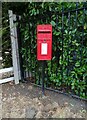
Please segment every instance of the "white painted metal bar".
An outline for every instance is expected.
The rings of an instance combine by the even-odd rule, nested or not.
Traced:
[[[14,77],[10,77],[10,78],[1,79],[0,82],[0,84],[12,81],[14,80]]]
[[[14,29],[15,37],[16,48],[16,52],[17,60],[18,69],[19,81],[21,79],[21,75],[20,66],[19,55],[18,44],[18,40],[17,31],[17,27],[15,25]],[[14,21],[16,21],[16,15],[14,13]]]
[[[17,52],[16,52],[16,38],[15,38],[16,36],[15,36],[15,30],[13,26],[14,26],[14,15],[13,15],[13,12],[11,10],[8,11],[9,14],[9,22],[10,22],[11,47],[12,46],[12,60],[13,60],[14,78],[15,78],[15,84],[18,84],[19,83],[18,64],[17,64],[18,62],[17,62],[17,54],[16,54]],[[15,37],[14,36],[15,36]]]
[[[13,67],[9,67],[9,68],[0,69],[0,74],[13,71]]]

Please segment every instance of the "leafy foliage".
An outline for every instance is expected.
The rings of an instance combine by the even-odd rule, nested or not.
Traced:
[[[73,93],[85,98],[87,97],[86,94],[86,90],[87,84],[86,86],[87,74],[87,40],[86,42],[87,36],[87,25],[86,21],[87,17],[87,10],[80,10],[77,12],[71,12],[69,13],[70,10],[76,9],[76,7],[80,8],[84,7],[82,3],[77,4],[77,7],[75,3],[29,3],[25,13],[23,16],[25,22],[22,21],[21,27],[22,41],[22,47],[21,51],[24,59],[24,68],[28,70],[28,69],[35,72],[37,80],[38,78],[38,74],[41,74],[41,62],[38,62],[36,58],[36,26],[39,24],[52,24],[53,28],[53,54],[52,61],[48,61],[46,62],[47,66],[45,72],[48,71],[48,77],[47,81],[49,86],[53,86],[53,85],[57,88],[55,89],[64,88],[69,89],[69,92],[73,92]],[[63,17],[61,13],[63,9],[65,11],[64,15]]]

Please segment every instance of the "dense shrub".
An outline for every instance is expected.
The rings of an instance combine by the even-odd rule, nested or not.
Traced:
[[[23,19],[21,26],[22,47],[21,52],[24,59],[24,68],[33,71],[38,71],[37,73],[35,72],[36,76],[41,73],[41,69],[39,66],[39,68],[37,67],[41,64],[40,61],[37,65],[36,52],[36,26],[39,24],[52,24],[53,28],[53,50],[52,61],[47,61],[47,68],[49,79],[49,85],[54,85],[57,89],[62,88],[66,88],[66,90],[69,89],[69,91],[81,96],[82,97],[86,98],[86,90],[87,84],[86,86],[87,74],[87,26],[87,22],[86,24],[87,16],[87,11],[86,9],[82,10],[80,10],[77,12],[71,12],[69,13],[70,10],[73,10],[77,8],[75,7],[81,8],[83,7],[83,3],[79,3],[76,7],[76,3],[29,3],[25,13],[22,17]],[[62,13],[61,15],[63,8],[64,12],[68,11],[66,14],[65,12],[62,20]]]

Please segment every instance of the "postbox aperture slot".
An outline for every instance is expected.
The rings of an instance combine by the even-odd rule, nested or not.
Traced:
[[[38,31],[38,33],[51,33],[51,31]]]

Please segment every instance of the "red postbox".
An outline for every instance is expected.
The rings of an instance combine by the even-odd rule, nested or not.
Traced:
[[[37,28],[37,59],[40,60],[51,60],[52,56],[52,25],[48,24],[44,25],[38,25]]]

